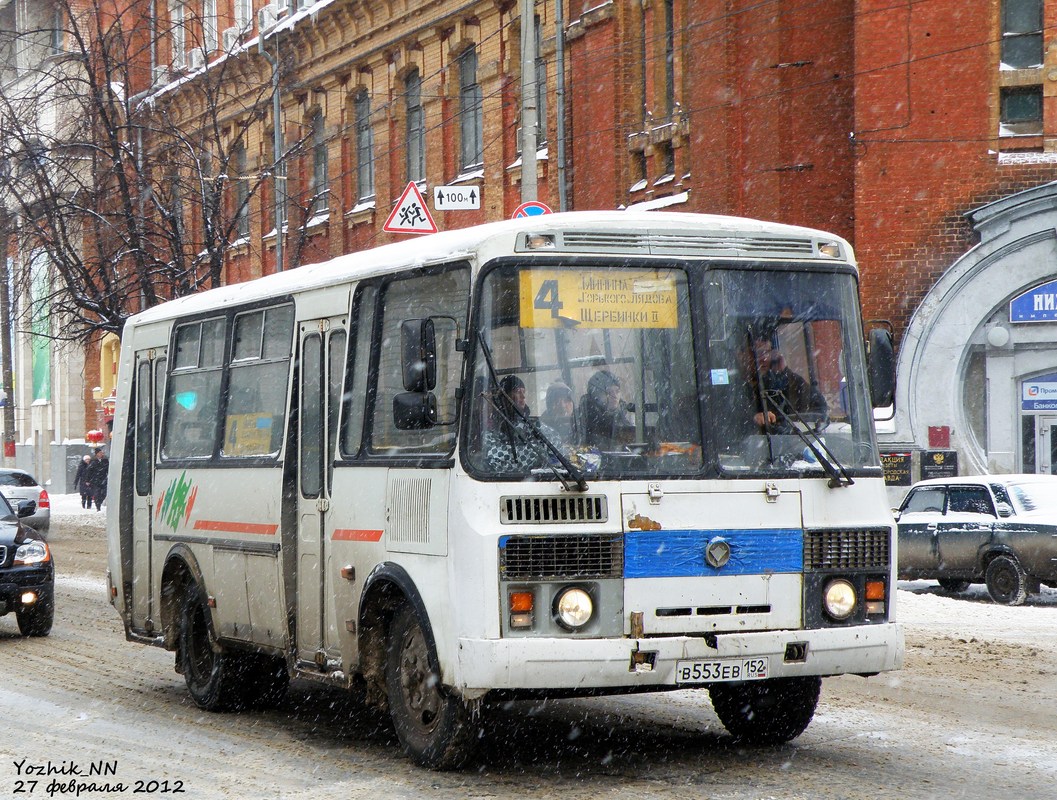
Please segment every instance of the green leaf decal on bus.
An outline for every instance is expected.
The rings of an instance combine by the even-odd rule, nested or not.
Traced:
[[[156,515],[160,522],[175,531],[181,524],[187,524],[192,510],[197,493],[197,487],[186,477],[186,472],[182,472],[180,476],[168,486],[159,499]]]

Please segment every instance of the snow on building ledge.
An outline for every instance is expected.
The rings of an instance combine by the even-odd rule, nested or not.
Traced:
[[[689,190],[681,193],[632,204],[626,207],[625,211],[645,211],[661,209],[688,202],[689,196]]]

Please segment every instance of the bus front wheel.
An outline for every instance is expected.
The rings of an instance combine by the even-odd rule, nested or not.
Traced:
[[[820,694],[821,680],[817,675],[808,677],[778,678],[751,682],[713,684],[709,690],[715,712],[727,730],[738,739],[751,744],[769,745],[785,743],[801,734],[812,720]]]
[[[181,667],[189,693],[198,707],[210,711],[224,711],[241,707],[242,699],[239,689],[240,670],[237,658],[221,649],[213,638],[208,621],[209,612],[198,586],[192,585],[185,591],[181,610],[179,648]]]
[[[475,749],[478,734],[466,705],[460,698],[445,691],[440,684],[440,676],[431,665],[430,646],[418,616],[410,606],[404,605],[397,612],[392,621],[388,645],[385,674],[389,708],[394,727],[405,752],[420,766],[440,770],[457,768],[467,761]]]

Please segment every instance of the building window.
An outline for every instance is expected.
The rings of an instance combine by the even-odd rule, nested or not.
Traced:
[[[1027,68],[1040,67],[1043,62],[1043,35],[1042,0],[1002,0],[1002,30],[1001,59],[1004,66],[1014,68]]]
[[[185,10],[182,0],[178,0],[170,5],[171,36],[172,50],[172,66],[177,69],[183,69],[186,64],[186,37]]]
[[[665,67],[664,106],[666,113],[671,114],[675,106],[675,43],[674,0],[664,0],[664,33]]]
[[[357,201],[364,201],[372,199],[375,194],[374,173],[373,131],[371,126],[370,111],[370,99],[367,90],[360,90],[353,99],[355,125],[357,196]]]
[[[235,26],[242,31],[248,30],[252,27],[253,5],[252,0],[235,0],[234,9],[234,16]]]
[[[310,118],[310,135],[312,158],[312,165],[311,178],[309,186],[309,199],[311,203],[311,217],[329,209],[328,188],[328,154],[325,130],[325,122],[322,112],[317,110]]]
[[[674,178],[675,172],[675,156],[674,149],[671,142],[662,142],[654,146],[657,160],[657,165],[661,173],[657,183]]]
[[[230,159],[235,173],[232,177],[234,190],[234,209],[236,233],[239,239],[248,238],[250,233],[249,204],[249,190],[247,172],[247,155],[245,147],[240,144],[234,147]]]
[[[217,0],[202,0],[202,49],[207,53],[213,53],[218,47],[218,27]]]
[[[1001,134],[1009,136],[1018,135],[1036,135],[1042,133],[1042,115],[1043,93],[1041,86],[1028,86],[1026,87],[1005,87],[1001,89],[1000,107],[1001,119]]]
[[[459,111],[460,121],[461,165],[463,171],[479,168],[483,165],[483,101],[481,88],[477,81],[477,55],[475,47],[469,47],[460,54],[457,60],[459,73],[460,101]]]
[[[413,70],[405,79],[406,123],[406,166],[408,180],[419,182],[425,180],[425,122],[421,96],[421,77],[419,71]]]
[[[64,31],[65,25],[64,12],[61,5],[57,5],[54,11],[51,34],[50,49],[52,54],[61,54],[64,50]]]

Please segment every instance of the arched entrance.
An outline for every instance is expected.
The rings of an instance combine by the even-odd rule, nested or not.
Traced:
[[[1050,383],[1043,378],[1057,376],[1057,310],[1049,317],[1022,318],[1011,309],[1011,300],[1034,305],[1034,294],[1057,275],[1057,182],[1014,194],[967,214],[982,241],[955,262],[932,287],[914,314],[901,342],[897,368],[897,410],[892,430],[878,433],[883,449],[926,450],[941,437],[957,453],[960,474],[1048,471],[1057,457],[1057,447],[1051,447],[1050,420],[1057,428],[1057,402],[1052,411],[1026,397],[1032,385]]]

